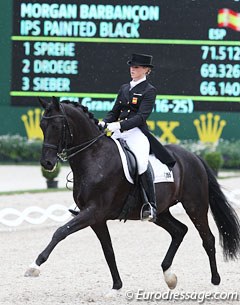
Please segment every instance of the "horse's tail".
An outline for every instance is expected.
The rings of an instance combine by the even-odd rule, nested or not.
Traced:
[[[227,199],[222,191],[218,182],[213,172],[203,159],[200,158],[204,166],[208,176],[209,190],[209,201],[212,214],[219,231],[220,239],[220,245],[222,246],[223,250],[224,257],[226,260],[231,259],[236,259],[240,250],[240,222],[238,216],[234,210],[229,203]]]

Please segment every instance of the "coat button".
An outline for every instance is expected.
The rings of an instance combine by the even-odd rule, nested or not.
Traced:
[[[122,102],[123,101],[119,101],[120,105]]]
[[[130,110],[127,111],[130,112]]]

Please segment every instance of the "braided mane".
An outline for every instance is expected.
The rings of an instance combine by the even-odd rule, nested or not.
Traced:
[[[101,130],[101,126],[100,128],[98,124],[99,122],[100,121],[96,118],[95,118],[93,113],[88,110],[88,107],[84,106],[79,102],[73,102],[68,100],[64,100],[59,103],[69,104],[75,107],[80,108],[82,109],[85,114],[86,112],[86,116],[87,114],[90,120],[93,120],[94,124],[97,125],[100,130]]]

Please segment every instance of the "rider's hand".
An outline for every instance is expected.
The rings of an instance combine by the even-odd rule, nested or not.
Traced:
[[[107,123],[103,121],[99,121],[101,122],[98,122],[98,125],[103,129],[105,129],[107,125]]]
[[[120,130],[121,126],[119,122],[115,122],[107,124],[107,129],[113,133],[114,132],[118,130]]]

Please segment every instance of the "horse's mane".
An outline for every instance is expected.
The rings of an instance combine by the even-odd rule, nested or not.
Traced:
[[[73,102],[68,100],[65,100],[61,101],[61,104],[67,104],[77,108],[83,109],[82,110],[87,116],[88,114],[89,119],[93,121],[95,125],[97,125],[100,130],[101,130],[101,126],[98,125],[99,121],[97,118],[95,118],[93,113],[88,110],[88,107],[84,106],[79,102]]]

